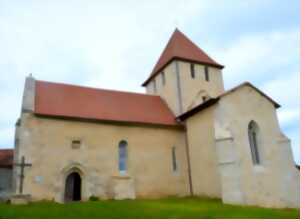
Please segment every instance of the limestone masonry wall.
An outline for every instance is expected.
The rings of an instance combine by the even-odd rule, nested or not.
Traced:
[[[113,192],[111,186],[115,177],[128,177],[134,181],[134,189],[137,197],[144,197],[151,198],[168,196],[173,195],[184,196],[189,194],[188,185],[186,150],[183,130],[150,126],[136,126],[91,123],[53,119],[39,118],[30,113],[23,113],[22,115],[19,139],[20,137],[20,148],[18,156],[25,156],[27,161],[32,163],[32,167],[26,168],[25,173],[24,193],[31,194],[34,200],[45,199],[54,199],[61,202],[63,199],[66,173],[73,168],[80,170],[83,180],[82,191],[83,201],[93,195],[103,198],[113,198]],[[118,145],[121,140],[126,140],[128,143],[128,173],[124,176],[120,175],[118,168]],[[178,171],[172,172],[172,158],[171,149],[174,145],[177,149]],[[71,143],[74,139],[79,140],[83,143],[79,149],[72,149]]]
[[[272,103],[249,86],[245,86],[236,91],[223,97],[218,105],[216,109],[215,118],[216,140],[218,143],[219,164],[221,175],[222,188],[227,188],[223,193],[223,201],[226,203],[235,203],[268,207],[300,207],[300,196],[294,194],[299,194],[300,190],[300,172],[296,170],[293,160],[290,145],[280,130],[275,107]],[[255,121],[259,128],[258,145],[261,164],[257,165],[253,164],[251,154],[248,133],[248,126],[251,121]],[[287,186],[293,188],[288,190]]]
[[[213,197],[221,197],[221,189],[220,180],[217,163],[217,157],[214,139],[214,135],[213,112],[214,107],[211,107],[189,118],[186,122],[188,140],[189,146],[191,166],[192,180],[193,187],[195,195]]]

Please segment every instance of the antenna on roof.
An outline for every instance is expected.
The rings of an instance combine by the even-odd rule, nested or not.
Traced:
[[[31,73],[29,73],[29,77],[33,77],[33,74]]]

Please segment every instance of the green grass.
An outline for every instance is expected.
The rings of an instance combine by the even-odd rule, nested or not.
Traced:
[[[300,219],[300,211],[292,210],[265,209],[254,207],[242,207],[238,206],[224,205],[218,200],[214,200],[195,198],[171,198],[169,199],[156,200],[114,201],[100,201],[80,203],[60,204],[48,202],[34,203],[28,205],[16,206],[5,204],[0,204],[0,219],[72,219],[77,219],[81,218],[90,219],[128,219],[139,219],[143,218],[148,219],[225,219],[237,219],[241,218],[246,219],[276,219],[280,218],[291,219]]]

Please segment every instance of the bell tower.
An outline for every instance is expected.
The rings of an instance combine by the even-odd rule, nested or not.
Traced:
[[[142,86],[146,87],[146,93],[160,96],[165,100],[169,107],[174,113],[177,116],[189,110],[213,97],[217,96],[224,92],[224,87],[222,73],[223,66],[219,64],[211,58],[201,49],[196,45],[181,32],[177,28],[172,35],[149,77],[142,85]]]

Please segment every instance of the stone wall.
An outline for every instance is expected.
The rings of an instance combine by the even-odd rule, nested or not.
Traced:
[[[66,174],[74,167],[82,173],[82,196],[85,201],[92,195],[104,198],[113,198],[115,177],[128,177],[134,180],[127,185],[134,185],[134,190],[137,197],[152,198],[170,196],[184,196],[189,195],[187,161],[184,133],[183,129],[169,128],[157,126],[132,125],[104,123],[95,123],[43,118],[36,117],[30,113],[23,113],[19,130],[20,145],[18,154],[19,158],[24,155],[27,162],[32,163],[32,167],[25,168],[24,194],[31,194],[34,200],[45,199],[53,199],[62,203],[63,199]],[[121,140],[126,140],[128,144],[128,171],[125,176],[118,171],[118,145]],[[179,169],[175,172],[172,171],[172,146],[176,146]],[[82,141],[80,148],[72,149],[71,144],[73,139]]]
[[[293,160],[290,146],[287,142],[288,140],[284,138],[280,129],[275,107],[272,103],[250,86],[244,86],[225,96],[220,100],[215,112],[215,118],[216,140],[219,154],[219,167],[222,177],[222,187],[227,190],[221,194],[225,203],[237,203],[249,205],[256,205],[266,207],[300,207],[300,198],[295,197],[300,191],[300,181],[299,179],[300,173],[296,173],[295,164]],[[255,121],[258,124],[260,135],[258,146],[261,159],[261,164],[255,165],[252,160],[248,135],[248,126],[251,121]]]
[[[202,102],[203,102],[202,97],[204,96],[215,97],[219,95],[224,92],[224,87],[222,74],[221,70],[213,67],[209,67],[209,81],[205,81],[204,65],[194,63],[195,75],[194,79],[191,77],[190,68],[190,62],[185,62],[176,60],[172,62],[164,68],[161,72],[164,72],[165,76],[165,84],[163,84],[162,77],[162,73],[155,76],[147,86],[146,90],[148,94],[155,94],[160,96],[166,101],[168,105],[175,115],[179,115],[182,113],[187,111]],[[154,80],[156,85],[156,93],[154,90]]]
[[[161,73],[155,76],[149,83],[146,87],[146,90],[147,94],[159,95],[165,101],[174,114],[178,115],[180,112],[180,105],[178,97],[178,90],[177,86],[176,69],[175,62],[172,62],[164,68]],[[165,84],[163,84],[162,73],[163,72],[164,72],[165,78]],[[154,82],[156,87],[156,92],[154,89]]]
[[[12,190],[12,169],[10,168],[0,168],[0,200],[2,199],[6,199],[9,194],[11,194]]]
[[[181,87],[182,98],[183,112],[185,112],[197,105],[203,102],[202,98],[202,94],[205,94],[205,96],[214,97],[218,96],[224,92],[224,87],[222,74],[222,70],[212,67],[208,67],[209,71],[209,81],[205,81],[204,65],[194,64],[195,72],[195,78],[191,78],[190,66],[190,62],[185,62],[179,61],[179,76]]]
[[[189,146],[192,180],[194,195],[202,196],[215,197],[221,197],[221,189],[220,178],[217,163],[217,159],[216,148],[214,138],[214,125],[213,123],[214,119],[213,117],[214,107],[211,107],[191,117],[186,121],[187,133],[188,142]]]

